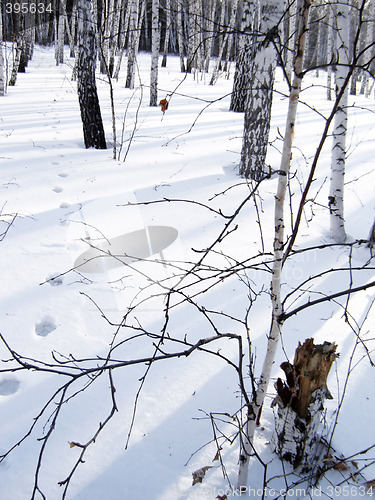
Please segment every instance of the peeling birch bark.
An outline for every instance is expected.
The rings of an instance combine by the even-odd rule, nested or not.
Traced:
[[[286,375],[286,383],[279,378],[276,383],[277,395],[272,406],[278,406],[277,410],[273,443],[275,451],[281,458],[292,464],[294,468],[300,467],[303,473],[309,472],[314,467],[324,426],[323,422],[324,414],[324,402],[326,398],[333,399],[327,387],[327,378],[333,362],[337,356],[335,352],[337,347],[334,343],[325,342],[321,345],[314,345],[313,339],[307,339],[304,344],[300,343],[296,350],[293,366],[287,362],[280,365]]]

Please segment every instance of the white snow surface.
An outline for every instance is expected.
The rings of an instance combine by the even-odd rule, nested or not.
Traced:
[[[243,114],[228,112],[232,79],[220,78],[215,86],[208,86],[209,75],[181,75],[177,57],[169,57],[167,68],[159,68],[159,96],[171,101],[165,114],[148,106],[150,54],[140,54],[136,90],[124,89],[125,65],[114,87],[119,158],[112,159],[112,132],[109,87],[105,77],[97,79],[108,150],[85,150],[75,82],[71,80],[73,60],[66,56],[66,63],[56,67],[52,48],[37,47],[25,74],[19,74],[17,83],[0,100],[0,234],[16,215],[0,245],[0,331],[9,346],[31,364],[37,360],[49,365],[90,358],[86,365],[95,366],[95,358],[107,356],[111,343],[125,341],[112,355],[121,361],[151,356],[155,340],[135,337],[136,331],[117,327],[135,296],[141,303],[135,315],[140,326],[159,335],[166,320],[162,298],[157,284],[142,290],[150,276],[166,284],[174,282],[177,267],[159,264],[162,259],[188,268],[218,236],[228,221],[219,214],[231,215],[252,189],[237,173],[242,141]],[[144,363],[112,370],[118,411],[90,445],[65,494],[69,500],[170,500],[232,496],[218,460],[213,462],[216,452],[210,413],[216,414],[221,432],[233,437],[236,427],[227,423],[241,405],[237,376],[232,367],[217,356],[200,351],[183,357],[153,363],[140,390],[134,424],[126,449],[136,396],[147,368]],[[32,498],[36,471],[40,465],[38,486],[48,500],[61,499],[64,482],[82,451],[70,442],[87,443],[109,415],[112,405],[108,374],[77,381],[69,390],[50,439],[45,440],[57,407],[52,402],[33,426],[35,419],[59,387],[69,380],[66,376],[31,370],[17,370],[4,343],[0,343],[0,453],[4,453],[30,433],[0,464],[0,500],[24,500]],[[293,357],[298,342],[313,336],[316,343],[336,342],[339,356],[327,381],[334,400],[327,402],[327,426],[333,429],[339,403],[343,401],[331,443],[338,455],[348,457],[349,471],[332,470],[311,490],[304,481],[288,492],[287,498],[354,498],[365,495],[364,482],[375,478],[375,449],[359,454],[375,444],[374,357],[374,292],[371,288],[350,297],[348,322],[344,319],[345,297],[306,309],[286,321],[272,377],[281,376],[280,363]],[[350,96],[348,147],[345,193],[346,232],[351,240],[367,238],[374,216],[375,101],[361,96]],[[248,323],[257,376],[260,371],[270,323],[269,273],[253,269],[227,279],[196,299],[200,306],[244,319],[248,305],[245,274],[254,290],[264,289],[251,310]],[[273,207],[277,177],[262,182],[257,200],[261,229],[251,200],[229,227],[232,231],[206,260],[212,265],[230,265],[221,252],[239,261],[272,251]],[[290,192],[294,214],[325,122],[315,110],[327,115],[333,103],[326,101],[323,73],[306,77],[297,119],[292,171],[297,172]],[[333,267],[362,267],[371,255],[365,244],[351,247],[337,246],[295,255],[285,267],[284,296],[305,279]],[[330,243],[327,203],[330,157],[328,139],[318,166],[307,207],[295,247],[299,248]],[[297,478],[269,449],[275,419],[270,405],[275,392],[271,382],[255,444],[257,453],[268,464],[266,498],[277,498]],[[73,267],[83,253],[116,238],[132,241],[144,260],[112,266],[104,262],[89,272]],[[361,271],[336,271],[308,283],[285,304],[290,310],[306,301],[302,291],[309,287],[312,299],[375,279],[373,270]],[[215,335],[210,324],[196,308],[186,301],[171,310],[167,332],[172,337],[193,342]],[[277,74],[268,162],[274,171],[278,169],[287,105],[285,81]],[[223,446],[222,456],[230,484],[236,485],[239,440]],[[250,489],[243,497],[262,498],[264,469],[255,457],[249,473]],[[220,331],[241,334],[247,347],[244,326],[228,317],[213,315]],[[237,342],[225,338],[209,348],[237,361]],[[192,486],[192,472],[209,465],[203,483]],[[166,199],[197,201],[199,204],[179,202],[144,203]],[[38,466],[39,452],[46,442],[41,462]]]

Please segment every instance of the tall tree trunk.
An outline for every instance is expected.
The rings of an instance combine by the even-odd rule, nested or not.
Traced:
[[[171,12],[171,0],[166,0],[165,10],[166,18],[166,29],[164,43],[163,52],[163,56],[162,60],[161,67],[166,67],[167,63],[167,58],[168,54],[169,46],[170,35],[172,27]]]
[[[128,42],[127,57],[128,55],[127,73],[125,87],[132,89],[134,88],[135,68],[137,49],[136,45],[137,37],[139,4],[138,0],[131,0],[130,14],[129,23],[129,33]]]
[[[251,57],[251,46],[253,42],[253,38],[252,33],[258,18],[257,13],[258,9],[257,8],[258,0],[243,0],[243,10],[241,28],[241,33],[239,37],[238,46],[239,44],[236,60],[236,65],[230,107],[230,111],[240,112],[244,112],[250,85]]]
[[[64,61],[64,46],[65,30],[65,26],[67,21],[66,14],[66,0],[60,0],[59,7],[59,12],[57,30],[57,36],[56,59],[56,65],[62,64]]]
[[[222,66],[222,58],[226,47],[228,52],[230,49],[229,45],[229,41],[231,36],[231,33],[235,26],[236,16],[238,5],[238,0],[233,0],[232,5],[232,10],[228,28],[224,36],[224,40],[222,42],[219,52],[216,65],[214,70],[210,81],[210,85],[213,85],[217,80],[220,69]],[[229,32],[228,30],[229,27]]]
[[[69,43],[70,41],[70,57],[75,57],[75,38],[76,34],[77,14],[77,0],[74,0],[73,5],[71,17],[70,38]]]
[[[344,224],[344,177],[345,171],[346,149],[347,116],[348,94],[348,87],[346,86],[334,119],[331,167],[330,189],[328,202],[330,214],[331,237],[338,243],[342,243],[346,240],[346,236]],[[341,0],[337,5],[337,14],[336,18],[337,26],[337,39],[338,43],[337,54],[337,61],[335,73],[335,86],[336,96],[340,93],[344,84],[349,71],[349,4],[348,0]]]
[[[261,0],[260,7],[260,20],[258,30],[253,44],[250,51],[250,90],[247,98],[244,123],[244,131],[240,165],[240,174],[244,177],[259,180],[269,174],[265,172],[265,164],[270,126],[273,90],[274,75],[278,56],[274,44],[278,42],[278,26],[281,20],[283,13],[284,0]]]
[[[77,83],[78,95],[82,121],[85,147],[87,148],[106,149],[106,144],[95,78],[96,61],[97,57],[96,36],[96,25],[91,8],[92,2],[89,0],[78,0],[78,38]]]
[[[158,101],[157,97],[158,95],[157,87],[158,81],[158,65],[159,57],[160,41],[159,18],[159,0],[152,0],[152,54],[151,59],[150,82],[150,106],[158,106]]]
[[[202,57],[202,38],[201,25],[202,21],[201,10],[201,0],[189,0],[189,30],[188,43],[187,66],[186,70],[190,73],[194,70],[200,71],[204,70],[204,63]]]
[[[242,440],[239,463],[238,488],[240,490],[248,485],[248,471],[250,459],[253,453],[253,443],[256,425],[256,420],[261,410],[269,383],[275,356],[281,333],[282,323],[282,301],[281,292],[283,255],[285,243],[285,227],[284,208],[285,198],[289,174],[295,122],[301,86],[302,78],[305,38],[307,29],[308,15],[312,0],[306,0],[300,13],[299,34],[294,65],[294,75],[289,98],[289,102],[279,174],[277,192],[275,198],[275,206],[274,225],[275,229],[274,240],[274,261],[272,273],[271,289],[272,313],[270,332],[267,342],[267,348],[256,392],[253,396],[252,403],[248,410],[245,434]]]
[[[185,50],[184,38],[183,23],[183,9],[182,0],[175,0],[177,3],[177,33],[179,53],[180,63],[180,69],[183,74],[186,70],[184,58]]]
[[[207,28],[208,38],[206,44],[205,67],[205,72],[208,74],[211,57],[214,38],[215,10],[216,12],[216,0],[210,0],[209,2],[205,2],[209,13],[208,16]]]
[[[4,96],[6,91],[6,81],[5,60],[4,49],[3,38],[2,17],[2,15],[0,15],[0,96]],[[0,14],[2,11],[2,0],[0,0]]]
[[[336,44],[336,30],[334,29],[333,22],[335,15],[334,6],[328,3],[325,8],[326,9],[327,29],[327,40],[326,61],[324,61],[328,64],[327,71],[327,100],[332,100],[332,55],[334,51]]]
[[[139,44],[142,25],[146,7],[146,0],[143,0],[139,9],[139,0],[132,0],[129,24],[128,52],[128,57],[127,74],[125,87],[130,89],[134,88],[135,72]]]
[[[120,39],[120,52],[114,74],[114,79],[118,80],[122,60],[126,45],[126,41],[129,36],[128,27],[129,29],[129,21],[131,8],[131,4],[128,2],[126,2],[126,7],[121,28]]]

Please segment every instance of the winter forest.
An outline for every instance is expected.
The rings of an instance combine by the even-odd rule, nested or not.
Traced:
[[[375,145],[375,0],[0,0],[0,423],[0,500],[145,500],[257,498],[367,498],[375,494],[375,306],[374,215]]]

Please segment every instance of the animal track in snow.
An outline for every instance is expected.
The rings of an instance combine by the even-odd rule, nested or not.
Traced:
[[[69,177],[68,176],[68,174],[64,172],[62,172],[58,174],[58,177],[63,178]]]
[[[5,396],[11,395],[17,392],[19,388],[20,383],[19,380],[14,377],[7,377],[9,378],[4,378],[0,380],[0,395]]]
[[[41,322],[36,324],[35,327],[35,332],[38,336],[45,337],[49,335],[50,333],[56,329],[56,325],[52,317],[48,316],[45,316]]]
[[[47,276],[46,281],[52,286],[59,286],[63,284],[63,280],[61,276],[52,275],[48,277]]]
[[[54,192],[57,193],[61,193],[63,190],[64,189],[58,186],[55,186],[53,189]]]

